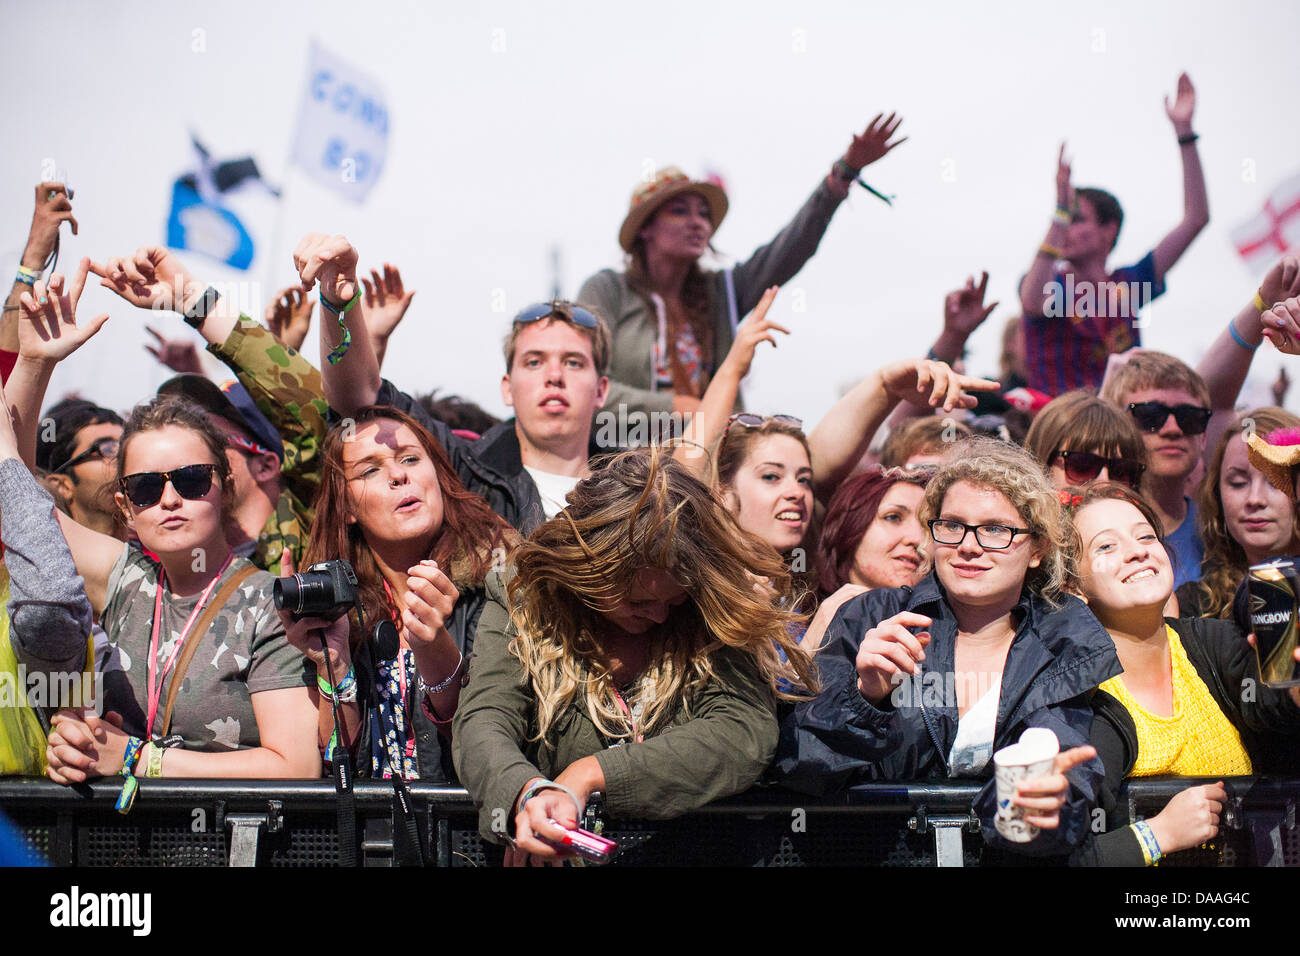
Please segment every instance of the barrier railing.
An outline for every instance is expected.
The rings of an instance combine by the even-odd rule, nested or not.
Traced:
[[[0,778],[0,806],[22,837],[31,860],[61,866],[335,866],[339,856],[335,792],[329,781],[143,780],[130,816],[113,811],[118,785],[109,780],[69,788],[33,778]],[[902,783],[859,785],[831,799],[814,799],[773,788],[758,788],[672,821],[609,821],[605,832],[621,845],[617,865],[833,865],[956,866],[980,864],[983,845],[971,806],[980,787],[968,784]],[[1247,866],[1300,866],[1300,834],[1295,821],[1300,781],[1242,777],[1225,780],[1228,797],[1219,838],[1207,847],[1170,856],[1172,865]],[[410,786],[422,840],[432,866],[482,866],[499,861],[500,851],[478,836],[476,809],[465,790],[416,782]],[[393,862],[392,786],[384,782],[362,781],[354,788],[363,865],[384,866]],[[1193,780],[1155,779],[1131,782],[1123,792],[1132,816],[1153,814]]]

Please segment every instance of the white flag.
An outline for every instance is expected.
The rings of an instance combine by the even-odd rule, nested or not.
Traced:
[[[1300,249],[1300,174],[1284,182],[1269,195],[1259,213],[1232,231],[1231,241],[1253,272],[1261,275],[1284,254]]]
[[[317,182],[356,202],[363,202],[378,180],[385,162],[390,119],[385,94],[377,80],[321,47],[313,40],[310,47],[307,82],[300,108],[291,160]]]

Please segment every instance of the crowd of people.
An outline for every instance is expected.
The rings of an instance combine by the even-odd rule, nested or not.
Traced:
[[[1051,225],[1020,286],[1023,316],[1008,322],[997,380],[964,373],[964,343],[989,316],[986,273],[948,295],[930,353],[873,370],[815,423],[744,409],[740,391],[761,347],[788,332],[769,316],[780,289],[814,254],[837,207],[869,167],[901,144],[899,117],[878,115],[850,143],[785,229],[732,269],[704,267],[729,201],[722,187],[667,167],[636,187],[618,237],[627,268],[592,275],[574,301],[548,300],[519,310],[504,341],[500,395],[514,417],[500,422],[467,400],[408,392],[381,374],[386,349],[415,296],[390,263],[359,279],[359,253],[344,235],[307,234],[292,253],[300,284],[275,294],[259,324],[166,248],[151,246],[44,275],[74,197],[61,183],[39,184],[30,234],[0,325],[0,528],[4,558],[0,669],[94,677],[96,700],[27,702],[0,721],[0,771],[69,783],[121,777],[124,810],[140,777],[317,778],[346,766],[361,777],[463,784],[479,806],[481,831],[511,865],[559,861],[594,792],[612,819],[669,819],[760,783],[824,795],[864,781],[965,779],[984,783],[975,805],[991,860],[1044,855],[1078,863],[1147,864],[1216,836],[1226,795],[1222,783],[1189,785],[1151,819],[1131,819],[1116,794],[1126,777],[1165,774],[1204,778],[1299,770],[1300,691],[1260,684],[1245,588],[1249,566],[1300,552],[1300,419],[1278,407],[1238,409],[1238,395],[1260,344],[1300,354],[1300,261],[1279,260],[1196,367],[1140,346],[1137,316],[1210,216],[1192,125],[1195,91],[1184,74],[1168,111],[1183,162],[1185,219],[1134,267],[1108,270],[1123,211],[1104,189],[1075,189],[1062,147]],[[78,396],[43,407],[53,368],[92,341],[107,318],[77,315],[91,275],[131,307],[187,322],[235,378],[208,380],[193,346],[156,328],[150,352],[178,374],[124,415]],[[1041,833],[1025,844],[1000,833],[993,755],[1032,728],[1052,730],[1062,747],[1048,774],[1022,782],[1010,800]],[[594,424],[599,412],[650,423],[641,442],[609,442]],[[320,369],[299,354],[319,304]],[[864,346],[889,335],[885,326],[862,328]]]

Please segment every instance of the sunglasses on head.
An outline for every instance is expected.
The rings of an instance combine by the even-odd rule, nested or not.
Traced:
[[[723,431],[723,439],[734,425],[739,425],[750,428],[762,427],[766,422],[770,421],[800,429],[804,426],[802,420],[796,417],[783,414],[764,416],[748,413],[739,413],[731,415]]]
[[[136,507],[143,508],[151,507],[160,501],[168,481],[180,497],[192,500],[202,499],[209,493],[216,468],[215,464],[193,464],[166,472],[140,472],[120,478],[119,483],[125,495]]]
[[[1211,409],[1191,404],[1181,404],[1173,406],[1160,402],[1153,402],[1129,403],[1127,407],[1140,428],[1149,432],[1159,432],[1172,413],[1180,431],[1187,435],[1203,434],[1213,413]]]
[[[1141,476],[1147,466],[1139,461],[1120,457],[1105,457],[1090,452],[1078,451],[1062,451],[1056,456],[1062,460],[1067,481],[1073,485],[1083,485],[1097,478],[1104,466],[1111,480],[1125,483],[1138,491]]]
[[[117,456],[119,444],[119,439],[105,436],[95,440],[86,450],[70,459],[58,468],[52,469],[52,473],[62,473],[85,461],[97,458],[109,460]]]
[[[598,321],[593,313],[579,306],[558,301],[537,303],[527,307],[519,312],[512,321],[516,324],[526,324],[534,322],[554,314],[563,315],[567,314],[574,323],[584,328],[593,329],[597,328]]]

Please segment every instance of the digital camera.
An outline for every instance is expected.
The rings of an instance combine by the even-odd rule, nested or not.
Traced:
[[[345,560],[337,559],[314,564],[301,573],[275,579],[273,590],[273,600],[277,609],[289,612],[294,618],[315,617],[333,620],[347,613],[358,600],[358,580],[351,564]]]

